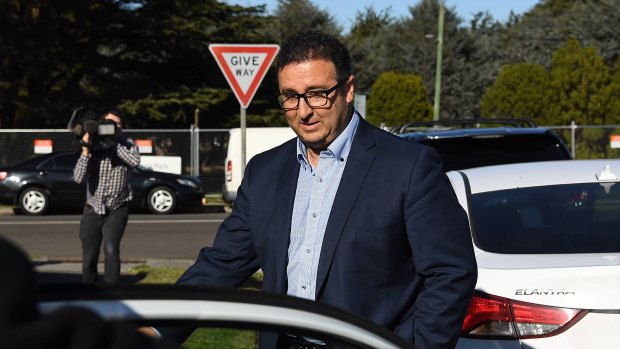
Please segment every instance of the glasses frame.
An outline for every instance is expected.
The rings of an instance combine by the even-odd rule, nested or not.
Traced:
[[[347,77],[337,82],[337,84],[330,88],[325,90],[312,90],[301,94],[292,92],[280,93],[277,96],[278,102],[281,108],[286,111],[294,110],[298,109],[301,98],[303,98],[307,105],[311,108],[319,108],[323,107],[328,104],[330,94],[337,89],[342,86],[343,83],[347,81]],[[319,106],[312,106],[309,102],[307,96],[308,93],[317,94],[325,94],[325,103]],[[297,97],[297,104],[293,107],[288,108],[284,107],[280,98],[280,97],[285,95],[291,97]]]

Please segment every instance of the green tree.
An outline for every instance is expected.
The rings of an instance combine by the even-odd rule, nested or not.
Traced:
[[[549,75],[541,65],[526,63],[520,63],[518,64],[510,64],[503,67],[495,82],[485,93],[481,101],[482,117],[514,118],[529,118],[539,123],[546,123],[546,116],[552,93],[550,89]]]
[[[604,124],[620,124],[620,58],[618,58],[612,68],[611,73],[610,82],[606,88],[604,92],[609,103],[607,105],[608,107],[604,115]]]
[[[376,78],[382,73],[388,59],[388,57],[384,57],[381,51],[376,48],[382,47],[382,32],[391,28],[394,19],[390,14],[390,8],[386,9],[380,12],[375,11],[373,7],[367,7],[364,13],[360,11],[356,13],[356,17],[352,26],[350,32],[346,38],[346,43],[350,51],[351,55],[353,69],[356,79],[356,93],[367,94]]]
[[[305,29],[318,29],[323,30],[333,35],[340,36],[342,29],[337,23],[334,17],[327,11],[319,8],[309,0],[278,0],[278,5],[274,13],[274,19],[268,30],[270,36],[276,38],[280,43],[296,32]]]
[[[370,122],[378,126],[382,124],[388,127],[394,127],[407,122],[428,120],[432,116],[433,106],[428,102],[427,92],[421,77],[413,74],[399,74],[395,72],[387,72],[380,75],[373,85],[370,92],[367,104],[367,112],[366,119]]]
[[[422,0],[408,9],[410,15],[394,20],[387,16],[380,17],[378,29],[374,31],[368,30],[362,31],[369,36],[362,40],[358,35],[353,41],[356,45],[352,46],[353,57],[363,58],[356,66],[356,70],[362,78],[358,89],[362,94],[382,72],[393,71],[403,74],[416,74],[422,77],[430,100],[434,97],[436,71],[438,15],[440,6],[445,2],[438,0]],[[444,29],[441,98],[441,118],[469,118],[477,116],[478,102],[482,94],[481,79],[488,79],[488,74],[473,61],[477,48],[471,32],[461,27],[462,21],[456,14],[453,8],[447,7],[445,11]]]
[[[550,73],[550,81],[553,92],[552,107],[549,114],[548,123],[566,125],[573,121],[582,124],[594,124],[598,125],[603,123],[608,101],[606,97],[605,88],[609,85],[610,79],[609,68],[605,63],[594,47],[583,47],[577,39],[571,38],[564,45],[554,52],[552,60],[552,67]]]
[[[127,123],[129,127],[186,127],[193,119],[194,109],[199,108],[208,119],[211,127],[223,126],[238,113],[239,106],[232,94],[222,94],[231,90],[208,50],[208,43],[273,43],[264,30],[270,18],[264,14],[264,6],[254,7],[231,6],[215,0],[148,0],[138,1],[128,0],[40,1],[10,0],[0,3],[0,127],[64,127],[73,108],[80,106],[91,108],[118,104],[128,112]],[[270,71],[259,91],[251,108],[257,113],[278,106],[273,97],[275,74]],[[215,93],[213,89],[221,89],[223,93]]]
[[[550,73],[553,96],[551,101],[548,115],[549,124],[567,125],[574,121],[578,124],[585,125],[602,125],[605,121],[605,116],[609,103],[608,87],[610,82],[609,68],[605,63],[594,47],[584,47],[576,38],[571,38],[564,45],[554,52],[552,60],[552,68]],[[576,158],[595,158],[606,157],[608,140],[603,129],[590,129],[583,132],[576,146]]]
[[[620,57],[615,63],[613,67],[610,83],[606,88],[606,92],[609,102],[604,124],[619,125],[620,123]],[[607,157],[614,158],[620,158],[620,149],[612,149],[608,147]],[[614,134],[620,134],[620,128],[610,130],[609,135]]]

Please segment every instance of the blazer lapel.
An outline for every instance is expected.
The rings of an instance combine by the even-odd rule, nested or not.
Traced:
[[[360,117],[360,122],[353,141],[345,169],[332,207],[326,228],[318,267],[316,285],[316,300],[321,291],[332,262],[336,248],[342,232],[357,198],[358,194],[374,160],[374,154],[368,150],[375,145],[373,133],[373,127]]]
[[[288,285],[287,275],[288,253],[288,249],[290,241],[290,235],[292,220],[292,214],[300,166],[296,156],[296,139],[294,139],[291,146],[286,148],[285,155],[277,174],[277,184],[276,197],[274,211],[275,222],[277,227],[275,234],[277,234],[274,241],[277,246],[272,250],[276,252],[277,283],[275,291],[286,294]]]

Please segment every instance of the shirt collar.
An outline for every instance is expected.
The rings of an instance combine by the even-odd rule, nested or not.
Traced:
[[[339,158],[341,164],[345,163],[350,151],[352,142],[358,125],[359,125],[359,115],[357,111],[355,111],[348,125],[338,137],[328,146],[327,151],[332,153],[338,160]],[[298,136],[297,141],[297,158],[301,165],[305,167],[309,162],[307,158],[307,147]]]

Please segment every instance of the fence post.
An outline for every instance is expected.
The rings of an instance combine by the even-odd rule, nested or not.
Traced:
[[[192,176],[196,176],[195,170],[196,166],[195,147],[196,142],[195,137],[196,132],[195,131],[195,125],[191,124],[189,129],[190,135],[190,175]]]
[[[195,177],[199,177],[200,175],[200,130],[198,126],[194,129],[194,141],[192,150],[194,155],[193,176]]]
[[[573,158],[577,157],[576,156],[576,152],[575,145],[576,141],[575,141],[577,125],[573,119],[571,122],[571,150]]]

